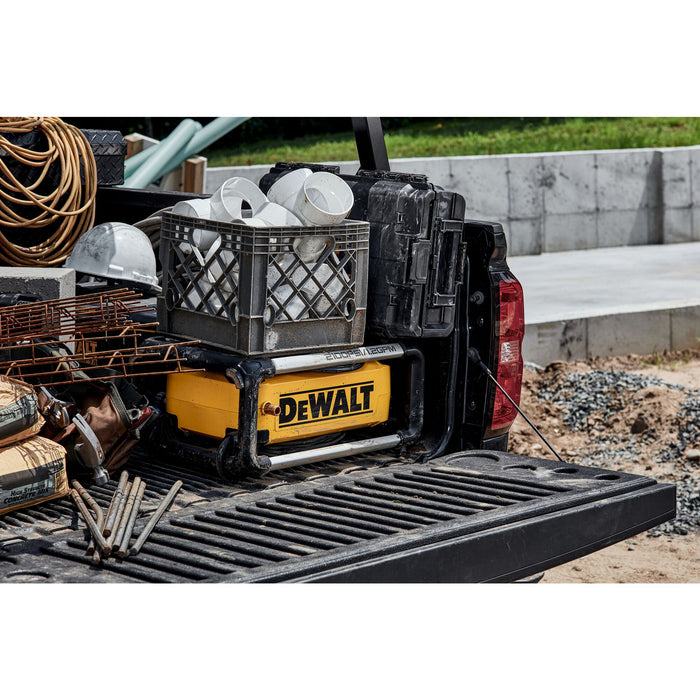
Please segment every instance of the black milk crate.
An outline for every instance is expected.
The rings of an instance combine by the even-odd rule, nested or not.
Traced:
[[[366,314],[369,250],[369,223],[349,220],[337,225],[324,227],[280,227],[258,228],[239,223],[227,223],[166,213],[162,214],[160,256],[163,272],[162,293],[157,300],[157,313],[161,331],[186,338],[199,339],[209,345],[245,355],[272,355],[359,346],[363,344]],[[196,230],[215,233],[219,238],[206,254],[195,248],[193,235]],[[303,246],[313,242],[319,251],[317,260],[303,254]]]

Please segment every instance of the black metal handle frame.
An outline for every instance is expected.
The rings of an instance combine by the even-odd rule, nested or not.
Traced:
[[[389,171],[390,169],[386,145],[380,118],[370,118],[366,117],[358,118],[353,117],[352,122],[361,169]]]
[[[258,454],[258,426],[259,392],[260,386],[265,379],[276,375],[275,368],[268,359],[244,359],[234,367],[229,367],[226,371],[226,376],[239,390],[239,412],[238,431],[226,438],[219,451],[218,469],[222,477],[230,479],[244,475],[261,476],[270,471],[273,467],[269,457]],[[410,389],[407,427],[395,433],[401,446],[408,446],[417,442],[422,433],[424,414],[424,402],[425,360],[422,352],[415,348],[407,348],[400,346],[403,351],[403,357],[410,362]],[[365,362],[373,358],[367,357]]]

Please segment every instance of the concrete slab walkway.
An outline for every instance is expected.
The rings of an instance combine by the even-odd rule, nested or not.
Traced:
[[[531,256],[509,257],[509,265],[524,287],[526,334],[523,350],[524,359],[542,365],[555,360],[581,359],[593,356],[686,349],[700,346],[700,242],[659,245],[619,247],[572,251]]]

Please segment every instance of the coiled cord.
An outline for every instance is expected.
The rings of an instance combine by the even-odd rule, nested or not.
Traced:
[[[77,128],[56,117],[0,118],[0,148],[16,161],[37,171],[37,176],[30,185],[23,184],[15,177],[6,163],[0,157],[0,262],[14,266],[48,266],[57,265],[65,261],[79,237],[93,226],[95,217],[95,200],[97,189],[97,169],[93,152],[85,135]],[[25,246],[11,241],[4,234],[3,229],[39,229],[55,224],[54,229],[43,242]],[[41,131],[48,141],[47,150],[39,152],[11,143],[3,134],[8,133],[28,133],[34,130]],[[37,191],[45,180],[50,167],[54,162],[60,166],[60,178],[55,188],[49,194],[38,194]],[[30,218],[17,213],[17,207],[28,206],[34,214]],[[82,163],[84,184],[80,181]]]

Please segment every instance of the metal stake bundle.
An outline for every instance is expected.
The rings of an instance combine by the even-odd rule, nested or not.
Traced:
[[[138,553],[164,513],[172,504],[183,482],[179,480],[175,482],[142,530],[132,548],[128,549],[147,485],[141,478],[137,476],[130,484],[128,472],[123,470],[106,515],[78,481],[73,480],[70,494],[87,525],[91,536],[87,552],[93,556],[93,562],[97,564],[115,551],[121,559]],[[95,512],[95,518],[89,513],[88,506]]]

